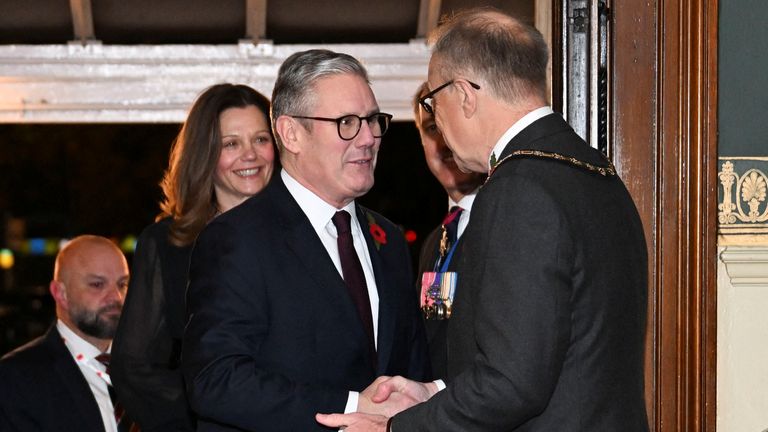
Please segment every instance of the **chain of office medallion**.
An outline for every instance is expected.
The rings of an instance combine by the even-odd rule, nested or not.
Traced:
[[[517,150],[497,162],[490,171],[486,182],[489,180],[497,168],[503,163],[512,158],[529,156],[556,160],[565,162],[590,171],[595,172],[603,176],[616,176],[616,171],[612,163],[605,157],[607,166],[599,166],[584,162],[572,157],[565,156],[558,153],[538,151],[539,150]]]

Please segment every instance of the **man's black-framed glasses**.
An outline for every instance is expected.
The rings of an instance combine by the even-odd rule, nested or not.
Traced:
[[[352,114],[336,118],[318,117],[291,115],[290,117],[313,120],[333,122],[337,123],[337,129],[339,137],[344,140],[352,140],[357,136],[361,128],[362,122],[366,121],[371,132],[374,138],[380,138],[386,133],[393,115],[379,112],[370,115],[366,117],[362,117]]]
[[[457,80],[453,79],[439,86],[433,90],[421,97],[418,101],[422,108],[428,113],[434,115],[434,111],[433,104],[434,95],[443,89],[454,83]],[[480,86],[468,80],[464,80],[471,85],[474,89],[479,90]]]

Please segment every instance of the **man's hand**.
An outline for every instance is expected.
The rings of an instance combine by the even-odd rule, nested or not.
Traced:
[[[395,395],[404,395],[413,401],[413,404],[421,403],[427,400],[437,393],[438,389],[436,383],[422,383],[410,380],[400,376],[390,378],[380,377],[365,390],[367,391],[376,385],[375,392],[370,398],[373,403],[381,403],[391,398]]]
[[[385,387],[385,390],[380,390],[383,383],[387,382],[393,378],[385,376],[381,376],[360,393],[358,401],[357,412],[371,414],[378,414],[386,417],[390,417],[420,402],[407,394],[389,390],[390,387]],[[378,399],[373,399],[378,396]]]
[[[341,428],[346,432],[386,432],[387,417],[377,415],[358,413],[352,413],[350,414],[316,414],[316,421],[326,426],[336,428]]]

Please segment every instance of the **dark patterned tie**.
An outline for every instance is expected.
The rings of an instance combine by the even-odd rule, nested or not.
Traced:
[[[369,350],[374,371],[376,368],[376,356],[371,307],[365,278],[360,261],[354,247],[350,224],[351,217],[348,211],[337,211],[332,220],[338,232],[337,242],[343,276],[346,286],[356,308],[369,342]]]
[[[114,413],[118,432],[139,432],[139,428],[138,425],[129,420],[125,415],[125,410],[117,399],[113,386],[108,384],[108,392],[113,405]],[[102,353],[94,358],[105,366],[107,375],[110,375],[111,353]]]

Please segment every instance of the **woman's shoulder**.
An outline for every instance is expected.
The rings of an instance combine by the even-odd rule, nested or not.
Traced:
[[[139,237],[139,241],[143,241],[152,240],[156,242],[167,243],[168,235],[172,221],[172,217],[165,217],[145,227]]]

